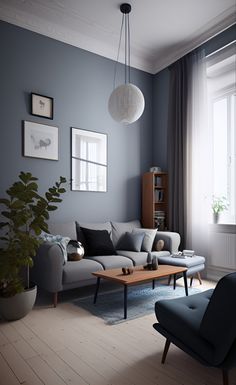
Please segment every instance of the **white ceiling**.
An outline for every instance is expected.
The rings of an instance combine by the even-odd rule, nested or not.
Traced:
[[[235,0],[131,0],[132,10],[130,16],[131,40],[131,66],[154,74],[176,60],[211,37],[225,29],[236,21],[235,13],[236,9]],[[112,0],[0,0],[0,19],[64,42],[112,59],[116,60],[122,15],[119,8],[122,1]],[[123,61],[122,53],[119,60]]]

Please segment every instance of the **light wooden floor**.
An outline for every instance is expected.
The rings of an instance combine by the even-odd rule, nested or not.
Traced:
[[[165,366],[160,364],[165,339],[153,329],[152,325],[156,320],[154,314],[137,319],[124,322],[117,325],[106,325],[104,321],[69,303],[70,296],[78,296],[78,292],[72,291],[61,298],[57,308],[52,308],[50,304],[51,298],[42,299],[38,300],[34,310],[21,320],[9,323],[0,321],[0,385],[66,385],[207,385],[221,385],[221,373],[218,369],[204,367],[174,346],[170,347]],[[230,385],[236,385],[236,370],[230,372]],[[204,281],[202,288],[209,288],[211,283]],[[194,285],[200,285],[195,280]]]

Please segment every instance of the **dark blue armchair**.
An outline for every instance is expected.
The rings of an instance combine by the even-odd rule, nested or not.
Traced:
[[[208,290],[204,292],[186,297],[168,300],[163,300],[156,302],[155,307],[156,316],[159,321],[152,326],[166,338],[165,346],[162,358],[163,365],[171,342],[172,343],[205,365],[220,368],[223,375],[223,385],[229,385],[228,374],[229,369],[236,366],[236,272],[224,276],[217,284],[215,289]]]

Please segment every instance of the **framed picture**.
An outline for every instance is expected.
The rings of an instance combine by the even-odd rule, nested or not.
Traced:
[[[31,93],[31,114],[36,116],[45,117],[43,118],[53,119],[53,98],[37,94],[33,93]]]
[[[81,191],[107,192],[107,135],[105,134],[72,127],[71,140],[71,147],[72,151],[71,155],[72,161],[72,182],[71,186],[72,190]]]
[[[28,121],[24,121],[24,140],[23,142],[24,146],[23,155],[27,157],[41,158],[43,159],[58,160],[58,127],[54,126],[39,124],[34,122]]]

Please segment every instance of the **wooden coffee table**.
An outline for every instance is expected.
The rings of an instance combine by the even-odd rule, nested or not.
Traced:
[[[181,273],[183,274],[185,289],[186,296],[188,296],[187,278],[186,274],[187,268],[183,267],[166,265],[159,265],[157,270],[147,270],[140,266],[135,267],[133,274],[128,275],[124,275],[121,268],[113,269],[91,273],[98,278],[97,279],[96,289],[94,297],[94,305],[96,302],[99,289],[100,283],[101,278],[111,281],[116,282],[124,286],[124,318],[127,319],[127,300],[128,286],[141,284],[142,283],[152,281],[152,288],[155,289],[155,280],[161,278],[173,275],[176,277],[176,275]]]

